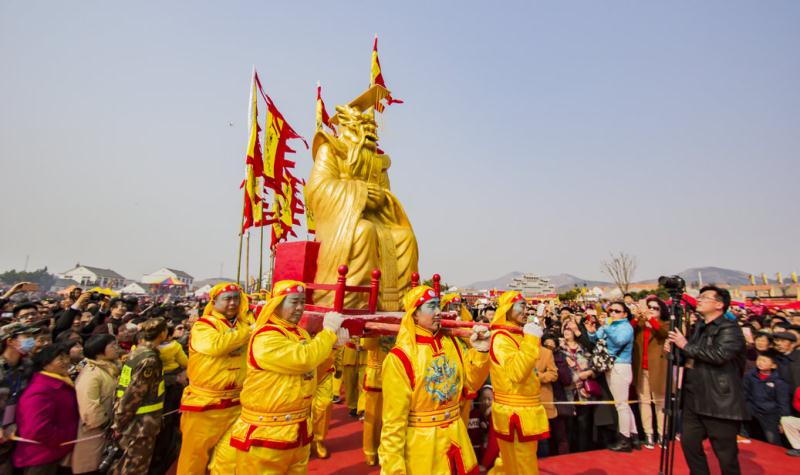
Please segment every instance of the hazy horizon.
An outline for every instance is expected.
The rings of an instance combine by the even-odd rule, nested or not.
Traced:
[[[622,250],[639,258],[635,280],[711,265],[755,274],[800,271],[796,203],[800,142],[800,3],[731,1],[649,3],[629,2],[506,2],[502,8],[477,1],[449,5],[414,1],[383,8],[373,2],[333,3],[198,2],[134,3],[40,1],[0,3],[0,57],[6,67],[0,78],[0,158],[2,165],[0,271],[43,266],[59,274],[77,263],[112,269],[133,280],[164,266],[184,270],[199,279],[235,275],[247,127],[248,89],[252,66],[289,123],[308,140],[313,136],[316,81],[321,81],[328,110],[351,99],[367,87],[373,34],[379,33],[381,66],[390,90],[406,103],[390,106],[379,122],[382,148],[392,157],[391,182],[418,235],[422,276],[438,273],[454,285],[492,279],[515,270],[546,275],[568,273],[591,280],[606,280],[600,261]],[[295,143],[298,176],[307,177],[312,159],[300,142]],[[251,251],[251,270],[258,264],[257,254]]]

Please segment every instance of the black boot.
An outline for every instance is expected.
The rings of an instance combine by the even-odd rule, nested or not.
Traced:
[[[632,433],[630,437],[631,441],[632,448],[636,450],[641,450],[642,446],[642,444],[639,438],[637,433]]]
[[[608,447],[609,450],[617,452],[632,452],[632,445],[630,437],[626,437],[620,434],[617,441],[613,444]]]

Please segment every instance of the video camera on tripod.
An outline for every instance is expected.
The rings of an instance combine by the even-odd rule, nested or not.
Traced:
[[[659,471],[659,475],[672,474],[674,462],[675,431],[677,426],[680,403],[680,372],[675,372],[680,365],[675,346],[673,343],[668,358],[666,379],[664,409],[664,432],[662,436]],[[683,326],[683,311],[681,304],[686,285],[685,280],[676,274],[671,276],[659,276],[658,281],[659,286],[665,289],[670,296],[670,332],[677,329],[681,330]]]

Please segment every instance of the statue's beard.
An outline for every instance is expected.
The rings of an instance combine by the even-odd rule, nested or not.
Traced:
[[[368,151],[368,149],[365,149],[366,138],[365,134],[361,134],[359,140],[350,147],[348,151],[347,164],[351,167],[356,166],[361,160],[361,156],[363,152]]]

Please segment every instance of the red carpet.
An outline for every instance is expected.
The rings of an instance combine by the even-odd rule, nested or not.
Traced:
[[[545,475],[633,475],[658,473],[660,451],[643,449],[629,454],[618,454],[606,450],[586,452],[539,459],[540,474]],[[361,437],[361,423],[347,415],[346,405],[334,405],[330,429],[326,443],[331,455],[330,459],[322,460],[312,457],[309,463],[309,473],[320,474],[378,474],[380,469],[367,467],[364,462]],[[787,456],[783,448],[752,440],[751,444],[739,444],[741,473],[745,475],[759,475],[776,474],[785,475],[800,474],[800,459]],[[680,449],[680,443],[676,442],[676,447],[674,475],[688,475],[689,472]],[[706,449],[712,474],[721,474],[709,445]],[[174,467],[169,474],[175,474]]]
[[[660,450],[643,449],[629,454],[618,454],[605,450],[579,453],[540,459],[540,474],[545,475],[558,474],[609,475],[658,474]],[[750,444],[739,444],[739,461],[742,475],[781,474],[800,474],[800,460],[784,454],[787,449],[752,440]],[[687,475],[689,471],[680,448],[680,442],[676,440],[676,449],[673,474],[678,475]],[[710,446],[706,443],[706,452],[712,474],[721,474]]]
[[[326,446],[331,454],[329,459],[321,460],[312,456],[309,465],[309,473],[322,474],[378,474],[380,470],[376,467],[369,467],[365,464],[365,460],[362,450],[362,423],[348,415],[346,406],[342,404],[334,404],[330,424],[330,428],[326,440]]]

